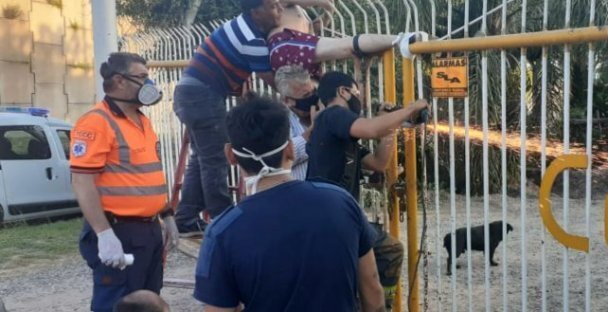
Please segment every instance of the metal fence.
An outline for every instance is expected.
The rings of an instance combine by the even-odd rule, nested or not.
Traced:
[[[415,98],[431,98],[429,80],[431,58],[438,56],[466,56],[469,61],[469,98],[432,99],[433,119],[418,142],[412,130],[404,131],[404,142],[390,167],[388,190],[404,178],[398,176],[398,163],[405,164],[409,190],[419,185],[420,197],[415,191],[406,198],[391,195],[389,201],[398,215],[399,200],[408,200],[408,226],[393,213],[392,230],[408,229],[409,265],[404,264],[402,281],[411,287],[398,301],[409,302],[409,310],[450,311],[587,311],[608,309],[608,299],[603,295],[608,289],[608,266],[605,262],[608,250],[603,240],[603,196],[608,158],[601,142],[593,139],[594,84],[605,69],[608,5],[605,1],[493,0],[476,1],[418,0],[389,1],[373,0],[336,0],[331,25],[324,25],[321,36],[351,36],[358,33],[396,33],[402,31],[424,30],[431,34],[431,42],[413,44],[412,51],[421,55],[412,63],[394,57],[392,51],[376,61],[364,78],[368,87],[367,102],[374,98],[389,102],[405,101]],[[161,139],[163,162],[171,184],[183,130],[172,111],[173,90],[180,76],[182,66],[203,38],[224,21],[219,21],[206,25],[151,30],[122,39],[121,50],[139,53],[151,61],[152,75],[164,90],[164,101],[148,111]],[[503,220],[513,225],[514,231],[507,234],[505,226],[498,229],[503,238],[495,256],[500,265],[492,267],[488,253],[489,239],[484,242],[485,253],[468,252],[452,263],[452,276],[445,275],[447,254],[443,245],[446,233],[455,241],[456,229],[464,226],[469,234],[472,227],[482,225],[485,237],[496,235],[488,225],[495,220]],[[562,192],[550,188],[561,166],[582,167],[585,171],[565,172],[561,178]],[[573,104],[586,121],[579,133],[570,133]],[[353,61],[324,63],[325,68],[354,72]],[[254,90],[271,94],[272,89],[255,79]],[[469,249],[481,237],[466,235],[461,238]],[[552,208],[561,211],[561,228],[553,218]],[[416,155],[423,179],[416,181]],[[235,104],[235,98],[227,99],[227,110]],[[421,290],[415,282],[423,280]],[[583,155],[573,159],[569,154]],[[579,236],[567,236],[570,231]]]

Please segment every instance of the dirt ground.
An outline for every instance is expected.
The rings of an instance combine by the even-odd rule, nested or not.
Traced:
[[[52,311],[57,312],[80,311],[89,311],[90,300],[92,289],[91,271],[80,257],[53,263],[49,263],[27,272],[5,272],[0,279],[0,297],[4,302],[8,312]],[[169,304],[173,311],[179,312],[202,311],[202,306],[191,296],[192,291],[187,289],[167,288],[162,289],[162,296]],[[178,252],[175,252],[168,257],[168,264],[165,276],[170,278],[193,279],[195,260]]]
[[[528,188],[527,199],[523,208],[523,220],[521,198],[507,197],[506,220],[515,228],[498,247],[494,260],[500,264],[496,267],[489,266],[489,284],[485,284],[484,252],[471,252],[471,296],[468,297],[467,252],[457,259],[457,264],[461,266],[451,277],[446,275],[447,253],[443,246],[443,238],[451,229],[451,210],[449,194],[441,193],[439,209],[435,209],[435,194],[429,194],[430,200],[427,221],[428,264],[425,269],[423,258],[420,262],[420,303],[424,306],[425,271],[428,272],[427,311],[449,310],[454,303],[459,311],[486,311],[486,289],[489,311],[523,311],[522,298],[523,289],[527,296],[526,305],[527,311],[540,311],[542,303],[542,246],[545,246],[545,257],[546,305],[547,311],[564,311],[564,248],[545,229],[539,216],[538,189],[532,186]],[[590,310],[595,311],[608,311],[608,263],[608,248],[604,236],[604,201],[608,191],[608,171],[594,174],[592,197],[590,205],[590,251],[588,255],[575,250],[570,250],[567,257],[568,271],[568,311],[585,311],[585,267],[588,260],[590,283]],[[579,175],[570,180],[572,198],[569,203],[568,231],[574,234],[585,236],[586,222],[585,213],[584,178]],[[501,195],[491,195],[489,199],[488,216],[489,222],[503,219],[502,200]],[[484,221],[484,203],[481,197],[471,199],[471,226],[482,225]],[[465,196],[456,196],[456,227],[466,227]],[[551,199],[555,218],[563,227],[563,198],[554,194]],[[403,224],[401,239],[406,243],[405,228]],[[419,215],[419,236],[422,228],[422,219]],[[554,193],[562,189],[561,185],[555,185]],[[407,267],[403,266],[403,276],[407,276]],[[522,274],[522,260],[526,265]],[[506,278],[506,287],[503,287],[503,278]]]
[[[511,311],[522,311],[522,281],[526,281],[527,311],[541,311],[541,246],[545,246],[547,311],[563,311],[564,262],[563,249],[549,233],[542,227],[538,207],[537,190],[531,187],[524,208],[525,222],[522,218],[521,199],[512,197],[507,198],[506,219],[515,229],[498,248],[495,257],[500,266],[489,268],[489,285],[484,285],[484,253],[472,252],[471,311],[485,311],[485,290],[488,294],[490,311],[503,311],[503,303]],[[88,311],[91,289],[90,271],[79,256],[57,262],[44,264],[34,269],[0,272],[0,296],[9,312],[54,311]],[[447,252],[442,248],[443,236],[451,231],[449,194],[441,193],[439,209],[435,209],[435,196],[430,194],[427,225],[428,235],[428,264],[425,269],[423,259],[420,263],[420,303],[424,309],[425,297],[428,302],[427,311],[448,311],[454,302],[458,311],[469,310],[469,298],[467,294],[467,254],[461,255],[456,264],[462,265],[451,278],[445,275]],[[590,206],[590,251],[589,256],[577,251],[570,251],[568,255],[569,274],[568,311],[585,311],[585,264],[588,259],[590,268],[590,305],[592,311],[608,311],[608,263],[608,248],[604,239],[604,198],[608,190],[608,173],[594,175],[593,199]],[[202,307],[191,295],[192,291],[187,289],[163,288],[162,295],[176,312],[202,311]],[[174,253],[169,257],[166,277],[192,279],[196,260],[179,253]],[[569,230],[579,235],[585,235],[585,203],[584,196],[574,196],[569,205]],[[483,224],[483,198],[471,198],[471,225]],[[492,195],[489,200],[489,221],[502,219],[501,195]],[[461,227],[466,225],[465,196],[456,196],[456,226]],[[564,224],[562,218],[563,205],[561,197],[555,195],[552,199],[554,213],[559,223]],[[576,178],[571,183],[572,193],[580,195],[583,182]],[[407,259],[403,267],[403,286],[407,280]],[[425,271],[428,271],[428,293],[424,295]],[[405,230],[406,226],[402,224],[402,241],[406,244]],[[522,262],[525,258],[526,271],[522,278]],[[419,214],[419,235],[422,228],[422,214]],[[402,302],[406,304],[408,295],[404,290]],[[506,288],[503,288],[503,276],[506,276]],[[439,212],[439,227],[436,219]],[[544,231],[545,237],[544,242],[541,236]],[[451,285],[454,277],[455,288]]]

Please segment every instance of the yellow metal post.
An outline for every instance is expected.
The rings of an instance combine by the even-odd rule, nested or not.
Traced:
[[[406,177],[407,213],[408,267],[408,278],[409,282],[408,297],[408,311],[413,312],[417,312],[419,308],[418,279],[417,276],[418,249],[417,228],[417,181],[416,158],[416,138],[415,129],[404,129],[405,145],[405,158],[406,162],[405,173]],[[405,107],[414,100],[414,67],[412,61],[404,58],[402,67],[403,71],[403,103]]]
[[[396,103],[396,81],[394,53],[393,53],[392,49],[383,54],[384,83],[385,81],[384,94],[386,102],[391,103]],[[390,221],[390,226],[389,231],[392,237],[399,239],[399,196],[395,193],[390,194],[391,198],[392,206],[390,207],[392,218]],[[387,177],[388,185],[393,186],[397,181],[398,173],[397,145],[395,141],[394,147],[387,171]],[[393,306],[393,311],[400,312],[402,300],[401,299],[401,285],[399,281],[395,291],[395,298]],[[396,141],[397,137],[395,132],[394,140]]]

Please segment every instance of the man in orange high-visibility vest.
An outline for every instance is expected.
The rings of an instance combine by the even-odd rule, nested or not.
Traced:
[[[122,297],[136,290],[145,289],[159,293],[162,286],[163,267],[162,262],[164,249],[160,218],[165,226],[167,246],[172,247],[177,244],[178,234],[171,208],[167,209],[167,189],[160,157],[160,144],[149,119],[139,110],[142,106],[157,104],[162,97],[162,93],[149,78],[145,60],[138,55],[130,53],[113,53],[100,69],[106,97],[78,120],[71,134],[70,165],[74,190],[85,219],[79,243],[81,254],[93,271],[94,286],[91,311],[111,311],[114,304]]]

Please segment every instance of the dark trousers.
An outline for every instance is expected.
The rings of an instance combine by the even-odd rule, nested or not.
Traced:
[[[225,97],[219,94],[203,83],[195,85],[178,85],[175,90],[174,97],[174,110],[180,121],[186,125],[191,144],[191,153],[184,177],[181,199],[175,216],[176,222],[180,227],[188,227],[192,225],[202,210],[206,210],[212,218],[218,215],[232,203],[228,190],[227,180],[228,172],[228,165],[224,153],[224,145],[228,142],[225,124],[226,110]]]
[[[404,249],[402,243],[398,240],[392,237],[385,232],[379,224],[371,223],[370,224],[376,231],[378,235],[374,244],[373,249],[381,284],[384,288],[386,309],[391,309],[393,304],[396,288],[401,272],[402,263],[404,258]]]
[[[134,263],[123,270],[112,268],[102,264],[98,256],[97,236],[88,223],[85,221],[80,237],[79,244],[80,251],[82,256],[93,271],[93,295],[91,305],[91,311],[101,312],[112,311],[114,304],[122,297],[136,290],[145,289],[153,291],[159,294],[163,284],[163,266],[162,262],[163,246],[161,228],[158,221],[149,223],[137,222],[120,222],[112,225],[113,230],[121,242],[124,252],[134,254]]]

